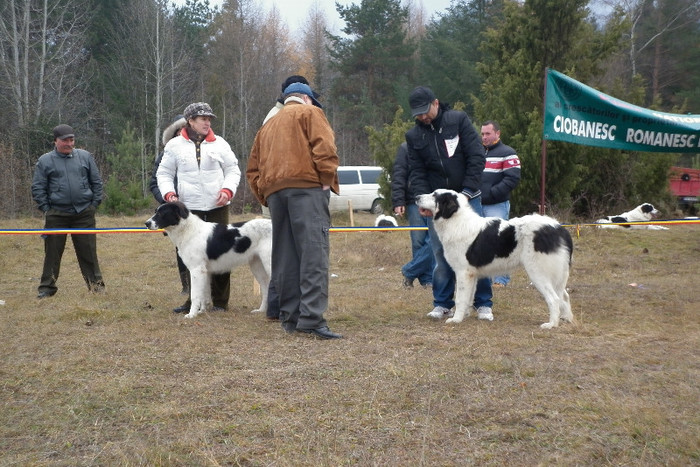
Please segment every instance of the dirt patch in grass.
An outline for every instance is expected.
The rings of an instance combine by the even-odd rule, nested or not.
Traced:
[[[1,353],[0,465],[531,465],[688,465],[700,463],[700,294],[698,287],[700,236],[697,226],[674,226],[668,231],[605,231],[583,228],[576,243],[569,287],[576,324],[544,332],[538,325],[548,319],[545,303],[520,271],[507,288],[495,290],[494,322],[481,322],[472,317],[453,327],[427,319],[433,299],[429,289],[402,289],[400,268],[410,257],[409,233],[333,233],[331,237],[331,278],[329,319],[330,328],[345,335],[343,340],[325,342],[283,333],[279,326],[249,312],[259,304],[248,269],[233,273],[231,310],[186,320],[170,311],[182,302],[172,244],[160,234],[103,234],[97,240],[107,293],[90,295],[81,278],[69,241],[55,298],[35,300],[44,247],[38,235],[0,237],[0,317]],[[146,217],[97,219],[100,227],[141,226]],[[4,221],[4,228],[40,228],[38,219]],[[373,215],[355,214],[356,225],[373,225]]]

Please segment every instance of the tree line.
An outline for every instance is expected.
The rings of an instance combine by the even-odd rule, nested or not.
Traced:
[[[449,8],[429,18],[412,0],[361,0],[348,6],[335,5],[344,27],[334,32],[320,7],[312,6],[300,31],[292,34],[277,10],[264,11],[255,0],[228,0],[216,8],[206,0],[189,0],[177,5],[164,0],[6,0],[0,3],[0,164],[0,217],[17,217],[34,212],[29,187],[37,158],[52,148],[51,127],[68,122],[77,132],[76,145],[94,153],[106,184],[105,211],[128,214],[153,203],[147,187],[163,130],[190,102],[207,101],[218,115],[213,128],[230,143],[245,171],[248,151],[262,120],[280,93],[281,82],[292,73],[306,76],[320,96],[335,131],[341,164],[383,165],[389,172],[404,131],[413,124],[408,111],[408,95],[415,85],[430,85],[440,100],[466,111],[477,126],[486,119],[499,121],[504,141],[517,150],[523,165],[523,180],[512,196],[513,214],[524,214],[538,209],[544,75],[547,66],[627,102],[668,112],[700,114],[700,4],[694,0],[453,0]],[[681,161],[676,154],[646,154],[548,142],[546,201],[550,207],[582,217],[643,201],[671,205],[666,183],[669,165],[697,163],[697,157]],[[236,212],[259,209],[243,181],[232,207]]]

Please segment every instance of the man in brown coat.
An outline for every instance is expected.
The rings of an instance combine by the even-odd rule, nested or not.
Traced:
[[[306,333],[322,339],[335,339],[343,336],[330,331],[323,315],[328,305],[329,240],[330,214],[328,206],[331,191],[339,193],[337,169],[339,163],[332,129],[310,87],[302,83],[293,83],[284,90],[284,107],[258,131],[251,151],[246,175],[252,191],[262,204],[269,207],[273,227],[272,274],[275,286],[280,296],[280,322],[285,331]]]

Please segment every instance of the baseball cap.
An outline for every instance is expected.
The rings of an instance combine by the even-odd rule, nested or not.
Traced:
[[[427,113],[432,102],[437,98],[430,88],[422,86],[418,86],[412,91],[409,97],[409,104],[411,108],[412,116],[415,117],[418,115]]]
[[[304,94],[310,97],[314,105],[320,108],[323,108],[316,98],[315,94],[308,85],[298,82],[289,85],[283,92],[284,96],[294,93],[299,93]]]
[[[57,139],[61,139],[61,140],[69,138],[74,137],[74,132],[73,128],[68,125],[64,124],[60,124],[53,129],[54,140]]]
[[[216,115],[213,112],[209,104],[202,102],[197,102],[188,105],[185,109],[183,113],[186,120],[192,119],[198,116],[208,116],[216,119]]]

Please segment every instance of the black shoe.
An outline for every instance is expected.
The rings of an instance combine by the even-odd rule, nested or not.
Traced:
[[[38,299],[42,299],[51,297],[56,294],[55,290],[54,292],[41,291],[43,292],[39,292],[37,296]]]
[[[405,276],[404,277],[403,282],[402,284],[404,288],[413,288],[413,285],[414,279],[409,278]]]
[[[191,305],[187,303],[173,309],[173,313],[189,313],[189,312]]]
[[[342,335],[332,332],[327,325],[319,328],[313,329],[298,329],[297,327],[297,332],[308,334],[312,334],[315,337],[322,339],[338,339],[343,337]]]

